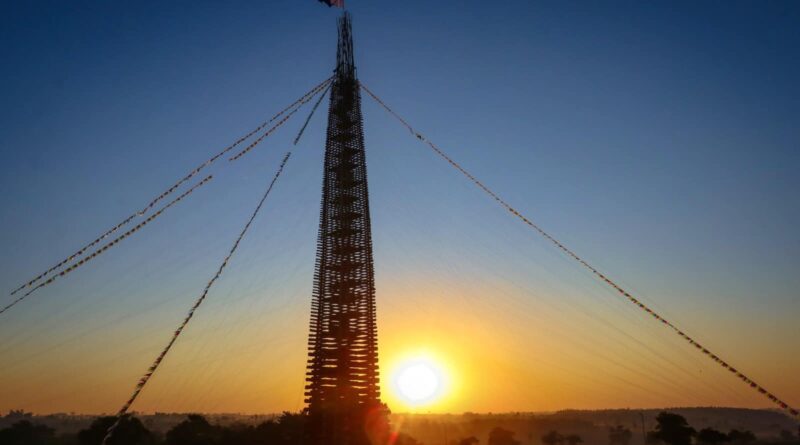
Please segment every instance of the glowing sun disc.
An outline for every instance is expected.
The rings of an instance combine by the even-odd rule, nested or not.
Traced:
[[[431,401],[437,397],[441,391],[442,387],[442,377],[438,369],[430,362],[419,360],[407,363],[399,369],[394,380],[395,386],[398,394],[409,403],[415,405],[423,404]]]

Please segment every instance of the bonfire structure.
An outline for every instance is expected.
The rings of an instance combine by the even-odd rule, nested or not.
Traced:
[[[367,179],[359,83],[356,74],[350,16],[345,13],[338,23],[338,45],[335,74],[332,80],[325,152],[321,208],[310,327],[306,395],[306,410],[309,417],[312,444],[369,444],[369,437],[385,428],[385,409],[380,401],[373,257]]]

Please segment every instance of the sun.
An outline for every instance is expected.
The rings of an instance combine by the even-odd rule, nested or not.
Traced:
[[[416,407],[430,404],[440,398],[444,391],[444,377],[440,366],[430,358],[419,357],[407,360],[398,366],[392,377],[393,388],[397,396],[404,401],[407,405]]]

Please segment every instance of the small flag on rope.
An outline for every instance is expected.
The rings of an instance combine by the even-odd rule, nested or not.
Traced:
[[[344,8],[344,0],[319,0],[319,1],[328,5],[329,7],[334,6]]]

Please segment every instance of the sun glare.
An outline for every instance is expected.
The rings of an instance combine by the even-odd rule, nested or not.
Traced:
[[[395,394],[408,405],[416,407],[427,405],[434,402],[442,396],[444,389],[444,377],[441,368],[432,360],[428,358],[416,358],[402,362],[393,374],[392,381]]]

